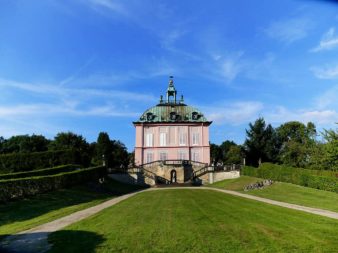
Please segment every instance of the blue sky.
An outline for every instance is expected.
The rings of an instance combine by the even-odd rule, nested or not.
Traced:
[[[338,117],[338,5],[331,1],[298,0],[268,1],[215,1],[190,1],[130,0],[126,1],[104,0],[56,0],[12,1],[0,0],[0,136],[36,133],[52,138],[60,131],[72,131],[82,135],[89,141],[95,141],[100,130],[108,132],[112,138],[122,140],[131,151],[134,144],[134,129],[132,121],[137,119],[143,111],[157,103],[160,95],[165,93],[170,75],[174,75],[175,85],[180,95],[184,94],[186,103],[198,107],[213,123],[210,129],[211,141],[218,144],[227,139],[242,143],[245,138],[245,129],[249,123],[261,116],[274,126],[292,120],[315,123],[318,129],[335,127]]]

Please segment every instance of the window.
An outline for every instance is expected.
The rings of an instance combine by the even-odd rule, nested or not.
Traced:
[[[195,145],[199,145],[199,133],[197,132],[193,132],[192,135],[192,144]]]
[[[146,147],[152,147],[153,145],[153,134],[151,133],[147,133],[146,136]]]
[[[187,137],[186,132],[186,128],[184,127],[180,127],[179,130],[179,145],[182,146],[186,145],[186,138],[187,140],[186,135]]]
[[[187,160],[186,152],[184,151],[179,151],[178,154],[178,159],[181,160]]]
[[[148,152],[146,156],[146,163],[150,163],[153,162],[153,153],[152,152]]]
[[[192,153],[192,160],[198,162],[199,162],[199,153],[196,151]]]
[[[169,131],[168,142],[167,140],[168,145],[172,145],[172,146],[176,144],[177,143],[176,138],[176,127],[171,127],[173,126],[169,127]]]
[[[161,132],[160,135],[160,146],[166,146],[167,144],[167,134],[165,132]]]
[[[164,161],[168,159],[168,155],[167,152],[165,152],[161,151],[159,155],[161,161]]]

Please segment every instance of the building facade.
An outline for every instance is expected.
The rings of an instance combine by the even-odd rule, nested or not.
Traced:
[[[177,100],[177,93],[171,76],[165,98],[162,95],[158,104],[145,111],[137,121],[133,122],[136,130],[135,157],[135,164],[138,166],[151,163],[158,161],[175,160],[185,160],[208,164],[210,164],[209,126],[212,122],[207,120],[201,111],[184,103],[183,95]]]

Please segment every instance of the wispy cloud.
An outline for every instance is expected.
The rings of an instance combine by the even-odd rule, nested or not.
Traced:
[[[335,85],[326,91],[322,94],[321,94],[316,98],[315,99],[315,103],[316,107],[322,110],[330,107],[333,108],[337,108],[338,111],[338,85]]]
[[[322,79],[334,79],[338,78],[338,65],[331,67],[311,67],[310,69],[317,78]]]
[[[88,0],[90,1],[86,1],[83,3],[87,4],[89,3],[92,8],[96,10],[99,10],[96,8],[106,8],[115,13],[118,14],[126,16],[129,16],[129,12],[127,8],[120,2],[115,0]]]
[[[217,125],[230,124],[234,125],[238,125],[249,122],[253,120],[258,117],[259,113],[263,110],[263,105],[261,102],[253,101],[235,101],[237,102],[223,104],[212,106],[207,106],[202,108],[206,115],[208,119],[213,121]]]
[[[279,40],[287,44],[290,44],[298,40],[302,39],[306,37],[313,26],[313,24],[310,19],[302,17],[300,18],[291,18],[277,21],[273,22],[264,30],[267,36],[271,38]]]
[[[279,124],[284,123],[288,121],[299,121],[305,123],[309,122],[313,122],[317,125],[322,126],[332,125],[338,117],[338,112],[335,110],[321,110],[301,109],[291,110],[282,106],[276,107],[271,111],[264,114],[267,121],[272,123]]]
[[[310,50],[312,52],[318,52],[320,51],[333,49],[337,47],[338,47],[338,35],[334,27],[331,27],[322,37],[320,41],[318,46]]]

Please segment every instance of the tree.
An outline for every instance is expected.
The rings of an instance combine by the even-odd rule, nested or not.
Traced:
[[[89,151],[89,145],[85,139],[80,135],[70,132],[60,132],[62,133],[58,133],[54,139],[50,144],[50,149],[55,150],[75,149],[80,151],[87,152]]]
[[[222,151],[220,147],[216,144],[211,143],[210,146],[210,153],[211,163],[216,162],[216,163],[223,160]]]
[[[241,146],[237,145],[231,145],[227,153],[226,154],[224,162],[227,164],[242,164],[243,154]]]
[[[112,142],[113,153],[111,162],[111,166],[114,168],[127,168],[128,166],[129,161],[128,158],[128,152],[125,146],[122,142],[114,140]]]
[[[338,128],[336,131],[332,130],[324,130],[323,135],[324,139],[326,142],[323,146],[323,160],[328,169],[337,170],[338,170]]]
[[[104,159],[107,166],[109,167],[112,159],[113,150],[113,146],[108,134],[105,132],[100,132],[98,136],[97,142],[95,145],[95,152],[94,159],[93,159],[95,164],[102,164],[103,159]]]
[[[277,128],[277,132],[279,140],[281,144],[280,153],[279,158],[282,163],[295,167],[308,167],[311,162],[311,154],[316,144],[315,140],[316,136],[316,128],[314,124],[310,122],[306,125],[300,122],[295,121],[291,121],[283,124]]]
[[[45,151],[48,149],[48,145],[50,141],[45,138],[44,136],[40,135],[35,135],[33,134],[32,136],[26,135],[21,135],[13,136],[6,140],[2,139],[0,142],[2,142],[1,147],[1,153],[21,153],[38,152]]]
[[[246,157],[248,164],[256,166],[263,162],[273,162],[275,158],[274,155],[277,151],[275,150],[277,146],[275,134],[274,130],[270,124],[266,126],[265,120],[263,118],[259,118],[253,124],[249,122],[249,130],[246,130],[247,137],[245,141],[244,146],[246,153]]]
[[[225,163],[226,157],[226,156],[228,152],[232,146],[236,146],[237,145],[236,143],[232,141],[227,140],[221,143],[223,144],[220,145],[221,153],[221,158]]]

